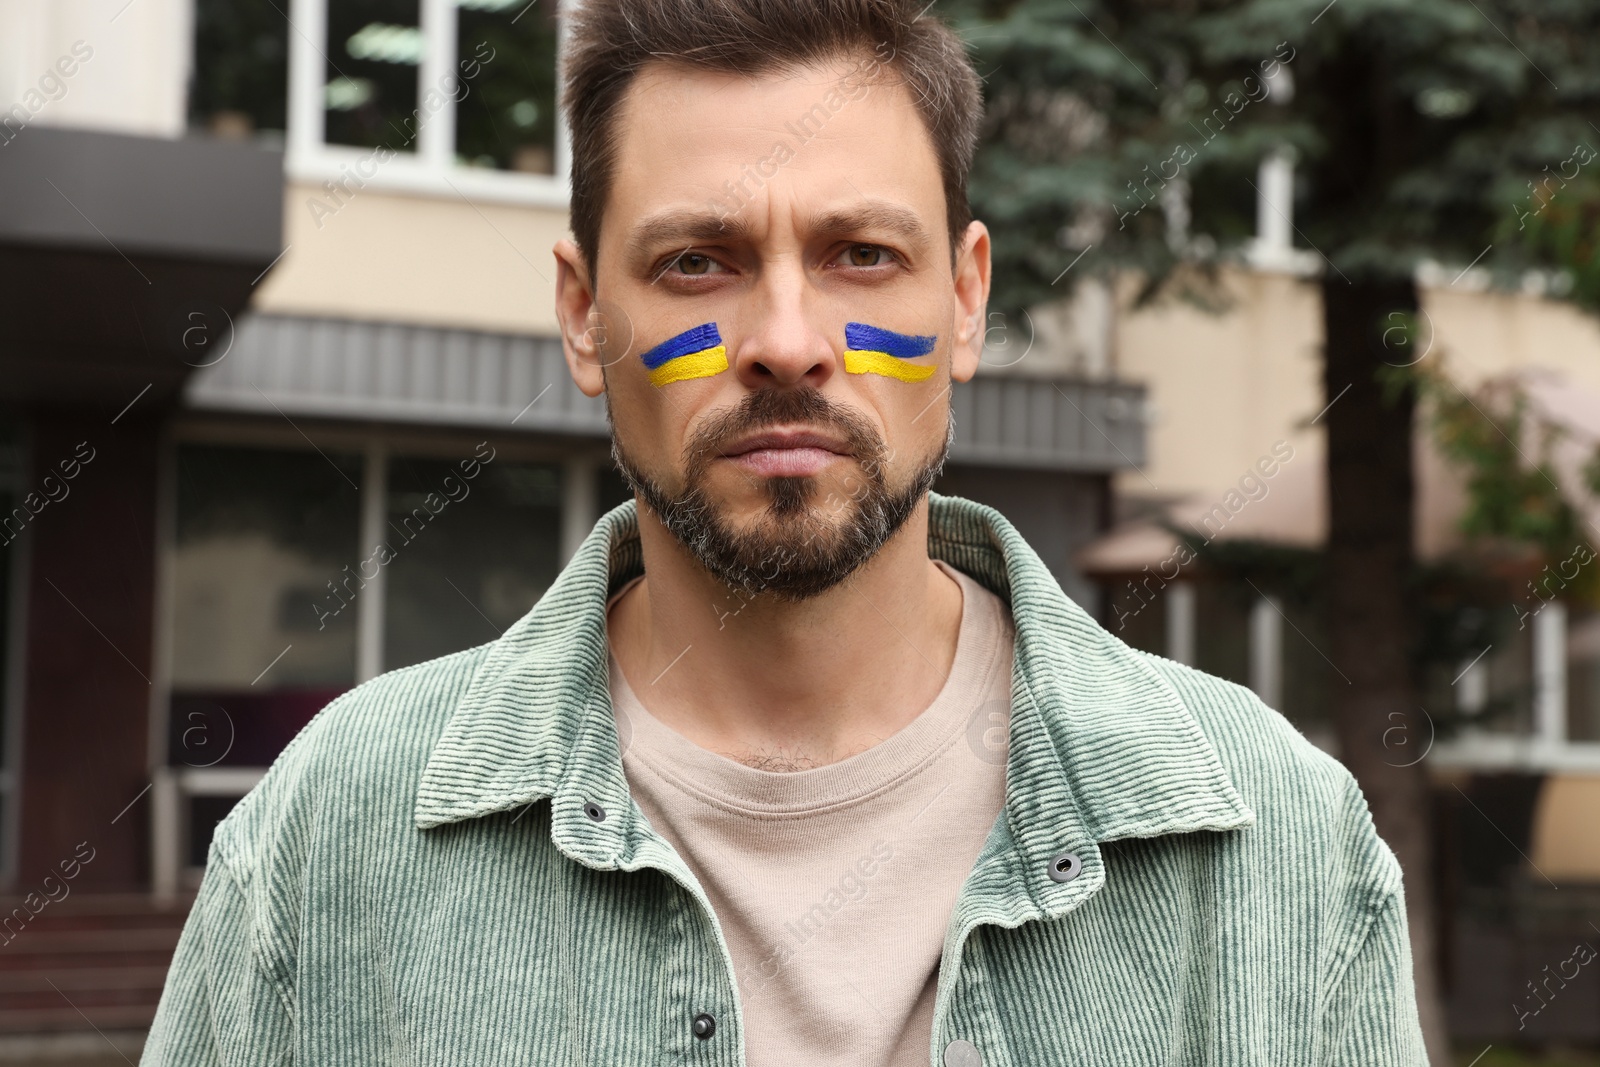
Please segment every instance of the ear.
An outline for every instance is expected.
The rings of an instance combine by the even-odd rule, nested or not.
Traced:
[[[601,349],[604,339],[604,321],[597,308],[593,287],[584,258],[573,241],[563,236],[553,247],[557,268],[555,308],[561,330],[564,356],[573,380],[582,393],[590,397],[599,396],[604,390]]]
[[[984,345],[987,302],[990,290],[990,241],[986,226],[975,219],[968,226],[954,270],[955,315],[956,319],[951,357],[952,380],[963,382],[970,380],[978,369]]]

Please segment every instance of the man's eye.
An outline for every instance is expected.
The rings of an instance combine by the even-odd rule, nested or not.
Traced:
[[[841,254],[847,258],[847,265],[858,267],[871,267],[879,265],[885,261],[887,254],[886,250],[878,246],[867,244],[852,245]]]
[[[710,257],[699,253],[687,252],[677,257],[671,265],[677,267],[680,272],[689,275],[702,275],[711,273],[717,265]]]

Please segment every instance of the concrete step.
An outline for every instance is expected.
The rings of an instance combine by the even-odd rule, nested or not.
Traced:
[[[10,941],[0,941],[0,970],[5,969],[7,964],[41,956],[66,955],[78,953],[109,953],[163,951],[169,953],[175,948],[182,931],[177,927],[154,927],[93,930],[25,930]]]
[[[147,966],[106,966],[46,969],[0,973],[0,998],[19,993],[62,991],[70,995],[74,991],[126,990],[130,989],[155,990],[158,995],[168,969],[165,965]]]
[[[135,1032],[150,1026],[170,963],[193,897],[163,907],[146,895],[73,893],[61,900],[48,902],[33,913],[19,897],[0,899],[0,1040],[29,1041],[28,1034],[60,1041],[79,1031],[92,1036],[97,1031]]]
[[[89,1013],[93,1023],[78,1009],[63,1002],[60,1008],[0,1009],[0,1034],[27,1034],[48,1032],[79,1031],[93,1033],[94,1029],[148,1029],[154,1018],[156,1005],[141,1005],[95,1006]]]

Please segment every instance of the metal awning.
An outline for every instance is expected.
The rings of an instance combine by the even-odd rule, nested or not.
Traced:
[[[0,364],[0,402],[27,405],[103,405],[115,410],[144,395],[146,408],[170,399],[230,318],[246,306],[254,283],[280,253],[283,200],[282,152],[254,144],[183,138],[173,139],[31,125],[8,133],[0,158]]]

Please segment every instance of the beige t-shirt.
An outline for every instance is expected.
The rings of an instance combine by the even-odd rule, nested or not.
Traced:
[[[926,1067],[938,968],[954,901],[1003,806],[1013,640],[1012,620],[1003,601],[961,572],[935,561],[960,584],[963,594],[961,627],[951,672],[935,701],[903,729],[873,747],[830,765],[788,773],[758,770],[696,745],[646,711],[611,658],[610,685],[631,793],[653,826],[677,849],[710,897],[733,956],[746,1029],[746,1054],[749,1067],[818,1067],[865,1064]]]

